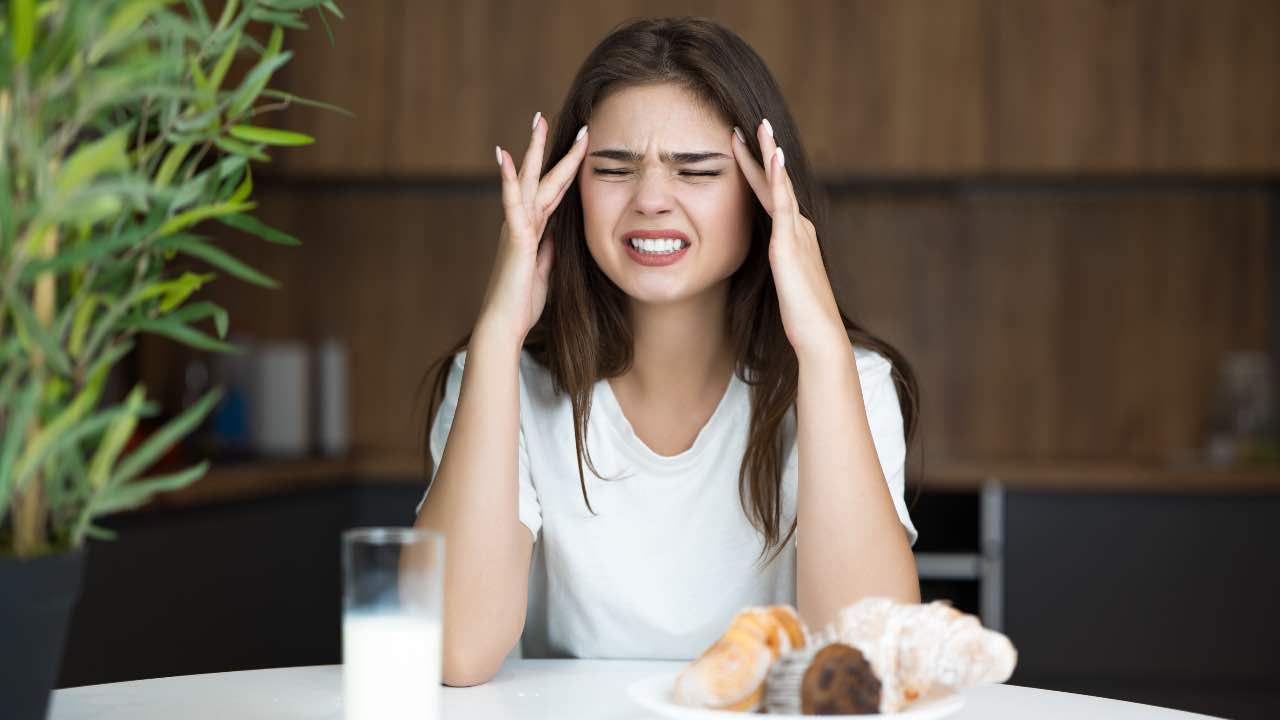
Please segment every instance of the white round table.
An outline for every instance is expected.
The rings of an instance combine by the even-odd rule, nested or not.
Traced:
[[[49,713],[49,720],[267,720],[341,720],[341,665],[331,665],[184,676],[55,690]],[[586,660],[512,660],[489,683],[471,688],[445,688],[442,693],[442,720],[590,719],[645,720],[654,717],[628,699],[627,688],[634,681],[657,673],[678,671],[684,663]],[[1156,707],[1081,695],[1004,685],[968,690],[964,707],[950,718],[957,720],[1050,720],[1072,718],[1104,718],[1122,720],[1187,720],[1206,716]]]

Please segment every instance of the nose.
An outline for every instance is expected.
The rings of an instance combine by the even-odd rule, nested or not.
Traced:
[[[637,212],[643,215],[661,215],[671,212],[674,204],[673,198],[668,186],[666,172],[660,169],[647,171],[642,173],[638,182],[634,203]]]

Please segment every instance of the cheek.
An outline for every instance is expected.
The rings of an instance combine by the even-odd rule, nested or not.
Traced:
[[[747,203],[748,199],[738,187],[725,184],[697,199],[697,225],[714,240],[714,245],[726,263],[736,265],[746,258],[750,242],[750,217],[751,207]]]

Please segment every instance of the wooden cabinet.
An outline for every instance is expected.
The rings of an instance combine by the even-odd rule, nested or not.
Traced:
[[[371,176],[491,177],[493,144],[524,151],[529,118],[539,109],[553,121],[578,65],[613,26],[636,15],[693,14],[713,17],[739,33],[763,56],[788,100],[815,168],[827,176],[941,176],[1075,174],[1265,174],[1280,171],[1280,3],[1273,0],[838,0],[636,3],[626,0],[548,2],[366,0],[344,7],[348,19],[335,24],[333,45],[320,27],[289,35],[296,59],[281,72],[280,83],[292,92],[348,107],[355,119],[308,108],[290,108],[282,123],[320,138],[317,146],[283,154],[279,166],[286,173]]]
[[[993,0],[991,4],[993,53],[991,169],[1002,174],[1047,173],[1157,173],[1236,174],[1273,173],[1280,169],[1280,3],[1267,0],[1069,0],[1063,1]]]

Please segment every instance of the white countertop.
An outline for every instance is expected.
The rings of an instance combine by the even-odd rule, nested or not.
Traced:
[[[55,690],[51,701],[49,720],[290,720],[342,720],[341,665],[331,665],[184,676]],[[684,663],[662,662],[580,660],[510,660],[490,683],[470,688],[443,688],[441,718],[518,720],[526,718],[640,720],[654,717],[628,699],[627,688],[632,682],[658,673],[678,671]],[[1000,684],[965,692],[965,706],[951,718],[958,720],[1051,720],[1071,718],[1104,718],[1122,720],[1188,720],[1207,716],[1114,700]]]

